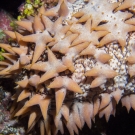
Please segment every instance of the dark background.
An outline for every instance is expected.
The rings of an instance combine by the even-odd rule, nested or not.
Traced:
[[[0,0],[0,9],[2,9],[8,12],[12,15],[14,16],[12,17],[17,17],[18,13],[19,15],[18,8],[25,0]]]

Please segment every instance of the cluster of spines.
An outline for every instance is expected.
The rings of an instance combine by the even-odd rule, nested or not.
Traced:
[[[101,100],[97,97],[92,101],[80,103],[75,101],[71,112],[70,112],[68,103],[63,104],[66,94],[66,89],[78,93],[82,93],[82,91],[77,83],[70,78],[66,76],[58,76],[60,72],[63,72],[67,70],[74,72],[74,68],[73,59],[76,55],[89,55],[94,56],[96,60],[100,63],[100,67],[95,67],[85,73],[85,76],[95,77],[91,84],[91,89],[99,86],[107,81],[107,78],[114,78],[118,74],[113,70],[103,65],[111,59],[111,56],[102,51],[96,49],[96,45],[101,46],[118,39],[110,38],[115,35],[108,36],[108,32],[113,33],[108,30],[110,25],[106,24],[97,26],[92,24],[94,18],[89,14],[84,14],[83,10],[80,12],[75,14],[72,20],[68,22],[69,25],[63,26],[62,22],[64,17],[68,14],[67,1],[63,1],[61,0],[56,7],[46,11],[42,5],[38,15],[35,16],[31,22],[31,20],[25,21],[17,21],[16,23],[20,26],[32,33],[32,34],[27,36],[23,36],[17,32],[6,31],[4,32],[18,42],[19,47],[13,47],[7,44],[0,44],[0,47],[6,50],[9,53],[5,53],[1,54],[7,59],[1,62],[2,68],[0,74],[2,76],[8,77],[18,73],[21,68],[25,68],[29,70],[32,70],[45,72],[41,77],[37,74],[31,75],[29,79],[27,76],[21,81],[16,82],[21,89],[13,98],[15,102],[19,102],[17,109],[15,109],[15,105],[10,109],[14,116],[18,116],[29,113],[30,115],[28,125],[28,132],[40,118],[42,113],[45,122],[41,121],[41,134],[44,134],[44,123],[47,134],[51,134],[51,128],[49,124],[49,116],[47,113],[49,105],[51,101],[51,97],[49,95],[41,94],[41,95],[34,91],[28,90],[27,88],[35,87],[39,91],[45,88],[40,84],[46,83],[45,82],[53,77],[54,79],[47,87],[51,89],[55,89],[56,106],[56,110],[53,115],[54,117],[55,131],[55,135],[59,129],[63,135],[63,131],[61,117],[64,116],[64,122],[68,129],[71,135],[74,134],[74,130],[78,135],[78,128],[81,130],[85,122],[86,122],[89,127],[91,127],[91,119],[95,120],[94,117],[98,112],[101,118],[105,113],[106,120],[108,121],[110,115],[115,113],[115,107],[116,103],[118,103],[122,96],[122,91],[118,89],[111,93],[104,93],[100,94]],[[131,106],[134,110],[134,95],[130,95],[122,98],[122,102],[123,106],[126,106],[129,112]],[[133,31],[135,28],[132,24],[133,24],[132,19],[126,21],[128,24],[125,26],[127,29],[124,34],[127,34],[127,32]],[[37,61],[41,55],[47,48],[48,62]],[[28,55],[28,42],[35,43],[35,50]],[[61,60],[57,59],[53,52],[58,52],[64,55]],[[61,16],[54,22],[48,17],[59,15]],[[118,40],[119,44],[123,47],[125,43],[125,39],[123,40]],[[20,109],[20,101],[25,101],[24,106]],[[36,107],[31,107],[38,104],[42,112],[38,111]],[[124,20],[131,16],[131,13],[126,13]],[[112,12],[117,4],[110,9],[111,14],[118,14]],[[126,60],[130,62],[131,56]],[[116,9],[117,10],[124,5],[124,2],[121,6]],[[101,41],[98,40],[103,37]],[[30,100],[26,101],[28,97]],[[99,22],[103,22],[100,19]],[[75,18],[80,18],[79,20]],[[86,107],[88,109],[86,112]],[[103,2],[107,2],[106,0]],[[61,13],[59,12],[64,11]],[[84,24],[83,26],[82,21]]]

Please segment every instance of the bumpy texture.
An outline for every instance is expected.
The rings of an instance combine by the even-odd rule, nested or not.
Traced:
[[[126,0],[122,3],[118,2],[113,2],[105,0],[90,0],[83,4],[83,1],[59,0],[57,6],[47,10],[43,5],[39,10],[39,14],[34,17],[29,18],[29,20],[17,21],[16,23],[22,28],[21,33],[9,31],[5,31],[5,33],[14,39],[14,43],[8,44],[0,44],[0,47],[8,52],[2,54],[5,60],[0,62],[1,66],[1,70],[0,73],[1,77],[11,77],[16,79],[16,93],[12,98],[14,101],[13,105],[11,109],[12,117],[15,117],[29,115],[28,126],[28,132],[34,127],[36,123],[40,124],[41,135],[48,134],[46,135],[56,134],[59,130],[63,135],[64,131],[63,125],[65,125],[69,131],[70,135],[78,134],[80,128],[80,131],[86,122],[89,128],[91,128],[91,122],[97,114],[101,117],[105,115],[107,122],[111,114],[115,116],[116,106],[121,99],[122,106],[126,106],[127,110],[129,111],[131,107],[135,110],[135,94],[134,88],[135,81],[134,77],[135,73],[135,26],[134,10],[130,11],[135,4],[134,0]]]

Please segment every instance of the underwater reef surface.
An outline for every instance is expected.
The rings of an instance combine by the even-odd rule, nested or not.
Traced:
[[[133,110],[135,107],[135,77],[135,27],[134,8],[135,2],[132,0],[125,0],[121,2],[102,0],[77,1],[73,0],[59,0],[56,6],[47,8],[46,4],[42,4],[35,14],[15,22],[19,28],[15,31],[4,30],[4,33],[8,35],[12,40],[9,44],[0,43],[0,47],[6,51],[1,53],[5,60],[0,61],[0,74],[1,78],[12,78],[16,84],[15,89],[16,93],[12,97],[13,103],[10,112],[12,118],[19,118],[24,117],[28,118],[28,124],[27,133],[35,132],[35,134],[40,134],[37,132],[39,129],[41,135],[48,134],[46,135],[57,134],[64,134],[68,131],[70,135],[79,134],[83,128],[83,133],[88,131],[87,126],[94,129],[88,132],[96,132],[97,128],[95,127],[102,127],[99,121],[104,116],[108,124],[110,131],[105,129],[104,126],[100,134],[121,134],[121,131],[117,130],[119,132],[112,131],[111,128],[113,129],[113,124],[109,123],[112,119],[112,117],[116,115],[116,121],[118,121],[118,115],[125,116],[122,112],[116,112],[116,108],[122,105],[130,112],[134,121]],[[124,122],[121,125],[125,127]],[[96,120],[98,123],[96,126]],[[34,130],[36,127],[36,133]]]

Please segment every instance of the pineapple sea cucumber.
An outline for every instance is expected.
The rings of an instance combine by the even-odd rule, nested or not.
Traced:
[[[56,135],[59,129],[62,135],[64,131],[63,125],[65,125],[71,135],[78,134],[85,124],[86,123],[90,129],[96,115],[100,117],[105,116],[107,122],[109,119],[110,115],[115,115],[116,105],[121,101],[123,106],[129,111],[131,107],[135,109],[135,57],[135,23],[134,12],[135,0],[124,0],[123,2],[119,2],[104,0],[92,0],[86,1],[76,0],[59,0],[57,5],[54,7],[47,10],[44,4],[39,10],[37,15],[21,21],[16,21],[20,29],[17,31],[4,31],[8,35],[15,40],[10,45],[1,43],[0,46],[7,52],[2,54],[5,60],[0,62],[0,77],[10,77],[14,79],[16,84],[16,93],[12,98],[14,102],[11,108],[12,117],[16,117],[28,115],[29,116],[28,125],[28,133],[38,122],[40,125],[40,129],[41,135],[45,134],[49,135],[53,134]]]

